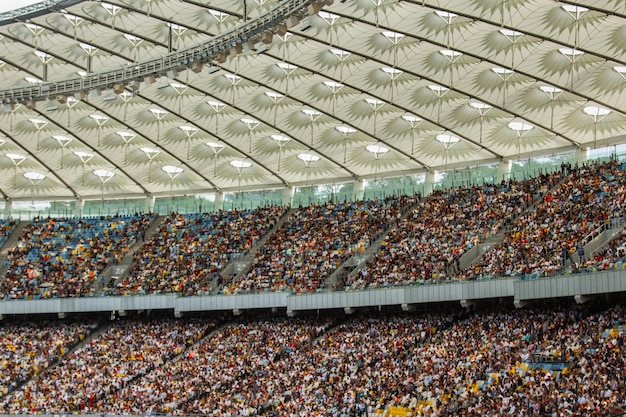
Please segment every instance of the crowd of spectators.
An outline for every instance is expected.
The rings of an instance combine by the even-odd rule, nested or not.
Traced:
[[[525,210],[537,199],[558,182],[561,174],[557,173],[520,181],[513,180],[503,181],[499,185],[468,186],[445,190],[435,191],[421,202],[412,212],[390,231],[377,252],[357,274],[349,278],[344,284],[351,288],[376,287],[390,285],[424,283],[444,280],[452,276],[461,256],[477,244],[484,241]]]
[[[219,328],[196,348],[188,351],[178,360],[170,362],[139,379],[119,392],[114,400],[100,404],[97,409],[120,413],[136,413],[140,411],[180,414],[197,414],[210,415],[217,409],[224,416],[241,416],[273,407],[276,400],[291,401],[292,409],[298,405],[288,392],[295,389],[297,375],[291,372],[290,359],[300,360],[303,352],[310,347],[313,340],[332,325],[332,319],[302,319],[274,318],[238,321]]]
[[[596,162],[580,166],[568,167],[566,176],[559,186],[545,195],[532,210],[526,212],[518,218],[507,233],[502,244],[495,245],[477,262],[468,269],[460,273],[458,277],[473,279],[495,276],[516,276],[524,278],[532,278],[564,272],[564,268],[571,264],[572,254],[579,252],[586,241],[600,230],[601,226],[615,218],[623,218],[626,205],[626,172],[622,164],[615,161],[600,164]]]
[[[402,196],[380,199],[340,203],[330,202],[298,208],[257,252],[250,270],[242,277],[236,281],[225,282],[222,289],[225,294],[260,291],[283,291],[306,292],[315,291],[325,286],[325,280],[351,255],[363,250],[379,235],[398,220],[402,214],[406,210],[416,201],[417,197]]]
[[[246,253],[262,237],[273,228],[288,209],[283,206],[268,206],[262,208],[243,210],[224,210],[213,213],[195,214],[182,214],[172,213],[166,217],[155,234],[135,255],[135,262],[129,274],[113,288],[107,290],[108,294],[141,294],[174,292],[189,295],[201,294],[210,292],[212,284],[231,260]]]
[[[0,399],[0,413],[36,413],[81,412],[92,410],[105,398],[111,401],[117,398],[117,393],[122,387],[144,374],[163,365],[176,356],[181,354],[190,346],[197,342],[216,326],[216,322],[211,320],[202,321],[198,320],[186,321],[183,325],[174,319],[157,319],[153,320],[127,320],[115,322],[102,333],[91,339],[83,346],[70,353],[56,366],[50,367],[17,390]]]
[[[606,224],[623,218],[626,199],[626,171],[620,162],[613,161],[572,166],[563,164],[561,171],[521,181],[513,180],[479,186],[468,186],[436,191],[424,199],[408,196],[340,203],[332,202],[297,208],[255,253],[251,266],[242,274],[223,275],[225,268],[252,249],[285,215],[288,207],[272,206],[247,210],[224,210],[213,213],[167,215],[153,236],[135,253],[133,266],[120,280],[104,288],[104,295],[137,295],[173,292],[180,295],[233,294],[264,291],[290,291],[298,293],[340,288],[357,289],[509,276],[529,278],[574,271],[591,271],[622,267],[624,249],[611,244],[583,260],[584,246]],[[145,233],[154,215],[136,215],[78,219],[39,218],[26,226],[17,244],[9,250],[5,264],[7,270],[0,282],[0,299],[32,299],[94,295],[100,289],[94,284],[106,265],[119,262],[138,239],[145,240]],[[383,233],[385,238],[376,252],[358,272],[335,280],[328,280],[350,256],[362,252]],[[465,268],[468,252],[503,230],[505,238]],[[14,225],[9,221],[0,224],[0,234],[8,233]]]
[[[580,260],[578,264],[575,266],[577,271],[582,272],[591,272],[626,268],[626,230],[622,228],[618,235],[612,239],[589,256],[588,258]]]
[[[217,328],[195,346],[184,350],[214,327],[185,320],[167,320],[156,323],[117,325],[15,392],[0,399],[0,412],[72,412],[140,414],[148,413],[195,414],[217,417],[270,416],[275,417],[343,417],[381,413],[386,409],[405,410],[415,416],[604,416],[626,411],[626,356],[624,352],[626,309],[620,304],[608,307],[565,305],[528,307],[520,310],[497,306],[426,313],[368,312],[345,316],[286,318],[240,318]]]
[[[7,270],[0,282],[0,299],[33,299],[59,297],[72,297],[88,295],[93,291],[93,284],[102,270],[111,263],[118,263],[134,243],[143,236],[154,216],[137,214],[130,216],[112,216],[93,218],[67,219],[63,218],[36,218],[25,227],[16,245],[9,249],[6,262]]]
[[[7,240],[9,236],[13,231],[15,228],[17,223],[13,220],[11,219],[0,219],[0,247],[2,247]]]
[[[7,322],[0,324],[0,395],[4,395],[12,391],[22,383],[38,373],[66,354],[68,350],[96,328],[96,324],[64,324],[47,321],[43,322],[11,323]]]

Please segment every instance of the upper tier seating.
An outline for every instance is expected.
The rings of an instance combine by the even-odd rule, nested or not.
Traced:
[[[602,225],[610,221],[612,217],[624,217],[626,193],[626,172],[620,162],[613,161],[602,164],[596,163],[572,168],[560,186],[544,196],[534,209],[525,213],[511,226],[502,244],[494,246],[480,261],[463,273],[459,277],[474,279],[495,276],[516,276],[524,278],[531,278],[558,273],[562,273],[569,260],[572,253],[579,250],[585,239],[597,232]]]
[[[383,200],[371,200],[342,203],[328,203],[299,208],[270,238],[266,244],[257,251],[252,267],[238,282],[226,282],[223,292],[228,294],[232,293],[256,291],[292,291],[299,292],[314,291],[324,287],[326,278],[351,255],[364,250],[372,240],[397,221],[403,211],[414,203],[415,197],[389,197]]]
[[[433,192],[418,205],[408,217],[404,219],[388,233],[379,250],[361,271],[344,284],[349,287],[356,288],[435,282],[446,279],[451,275],[449,271],[462,255],[474,246],[496,233],[524,210],[558,181],[560,174],[550,174],[523,181],[508,180],[495,185],[471,186]]]
[[[193,214],[171,214],[164,219],[159,229],[135,256],[135,263],[127,277],[115,288],[109,289],[108,294],[141,294],[171,292],[192,295],[209,292],[211,283],[231,260],[244,254],[266,233],[276,224],[288,208],[281,206],[270,206],[256,209],[220,211],[215,213]]]
[[[132,216],[121,216],[73,219],[53,218],[38,218],[25,227],[16,245],[10,249],[7,258],[7,271],[4,277],[0,279],[0,299],[33,299],[57,297],[72,297],[90,295],[92,286],[99,274],[108,264],[119,262],[132,245],[144,234],[154,216],[137,214]]]

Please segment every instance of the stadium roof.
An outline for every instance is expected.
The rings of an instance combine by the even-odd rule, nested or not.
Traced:
[[[622,0],[555,1],[551,0],[334,0],[311,5],[305,0],[112,0],[108,1],[50,0],[0,16],[0,195],[13,199],[133,196],[266,189],[398,176],[618,144],[626,142],[626,3]]]

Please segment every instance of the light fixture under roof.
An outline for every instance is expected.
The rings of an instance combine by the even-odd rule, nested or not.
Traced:
[[[171,87],[176,90],[186,89],[189,87],[185,84],[184,84],[177,82],[173,81],[169,83],[170,87]]]
[[[366,150],[373,154],[377,157],[382,154],[389,152],[389,148],[383,146],[377,145],[368,145],[367,147],[366,145]]]
[[[105,183],[112,178],[115,174],[115,173],[109,170],[103,169],[97,169],[93,171],[93,174],[100,178],[100,180],[104,183]]]
[[[74,154],[79,157],[79,158],[85,162],[87,160],[91,159],[94,155],[88,152],[82,151],[75,151]]]
[[[403,120],[404,120],[408,122],[413,123],[422,121],[423,119],[419,117],[412,114],[405,114],[401,116]]]
[[[91,114],[89,117],[91,118],[99,124],[106,122],[106,121],[110,119],[106,116],[98,114]]]
[[[328,24],[332,25],[338,20],[340,16],[336,14],[335,14],[322,10],[323,11],[319,11],[317,15],[321,18],[325,20]]]
[[[49,123],[45,120],[37,118],[31,118],[27,120],[32,123],[36,128],[41,128],[48,124]]]
[[[79,45],[88,55],[93,55],[96,51],[97,53],[98,49],[96,46],[89,44],[80,42]]]
[[[440,10],[436,10],[434,13],[442,19],[448,24],[450,24],[459,16],[456,14],[448,11]]]
[[[216,150],[224,148],[225,146],[224,144],[216,142],[214,142],[208,141],[210,142],[206,142],[206,145],[214,150]]]
[[[230,73],[225,73],[224,76],[226,78],[234,84],[242,79],[242,77],[238,75]]]
[[[4,155],[11,160],[16,164],[18,164],[25,160],[27,157],[24,155],[19,154],[15,153],[8,153]]]
[[[329,51],[334,55],[335,55],[338,60],[342,62],[351,55],[351,52],[340,49],[334,48],[333,48]]]
[[[128,144],[136,137],[136,134],[131,132],[121,131],[117,131],[116,134],[122,138],[124,142],[125,145],[124,160],[125,165],[127,161],[128,148]]]
[[[177,35],[179,35],[183,33],[187,30],[187,28],[178,24],[172,22],[168,22],[168,27],[172,29]]]
[[[233,160],[229,162],[230,165],[238,169],[243,169],[248,168],[252,165],[250,162],[239,160]]]
[[[492,108],[492,106],[488,104],[480,102],[471,102],[470,101],[469,106],[477,110],[486,110]]]
[[[278,142],[285,143],[291,140],[292,139],[288,136],[280,134],[273,134],[269,136],[274,140]]]
[[[68,21],[72,22],[72,24],[76,26],[77,25],[84,20],[80,17],[72,14],[66,13],[65,12],[64,16]]]
[[[391,31],[383,31],[382,34],[387,38],[394,44],[400,41],[405,35],[403,34]]]
[[[604,108],[596,106],[588,106],[583,109],[583,112],[592,117],[593,118],[601,118],[607,115],[611,112],[611,110]]]
[[[557,94],[562,92],[563,90],[559,88],[553,86],[547,85],[542,85],[538,88],[542,91],[547,94]]]
[[[231,15],[222,11],[217,10],[213,9],[208,9],[209,13],[219,22],[222,22]]]
[[[273,91],[266,91],[265,94],[267,96],[271,99],[274,100],[278,100],[283,98],[284,96],[283,94]]]
[[[142,41],[142,39],[134,35],[128,33],[124,33],[124,37],[132,44],[134,45]]]
[[[66,144],[72,141],[73,139],[73,138],[68,136],[62,135],[52,135],[52,138],[56,140],[61,144]]]
[[[128,101],[132,98],[134,97],[133,93],[127,90],[125,90],[118,94],[118,96],[123,100],[121,101],[126,102]]]
[[[509,38],[514,38],[518,37],[523,36],[523,33],[515,30],[503,28],[498,31],[503,35]]]
[[[381,70],[391,77],[393,78],[404,73],[404,71],[400,69],[391,67],[382,67]]]
[[[447,147],[459,142],[460,138],[457,137],[453,135],[447,134],[439,134],[436,136],[436,140],[440,142],[446,146]]]
[[[514,72],[512,69],[500,67],[494,67],[490,69],[496,74],[501,75],[509,75],[513,73]]]
[[[248,117],[243,117],[239,120],[248,126],[253,126],[257,127],[255,126],[261,123],[260,122],[252,118]]]
[[[443,86],[437,85],[429,85],[428,88],[434,92],[439,95],[448,91],[449,91],[449,88]]]
[[[354,128],[350,126],[342,125],[340,125],[335,127],[336,130],[345,135],[355,133],[357,130]]]
[[[507,127],[517,133],[520,137],[524,134],[533,129],[534,127],[533,125],[526,122],[514,121],[508,123]]]
[[[584,54],[584,52],[580,50],[571,48],[558,48],[559,52],[564,55],[568,57],[576,57]]]
[[[40,26],[36,24],[28,22],[27,22],[23,24],[25,25],[25,27],[34,32],[41,31],[44,29]]]
[[[626,66],[614,66],[613,69],[614,71],[623,76],[626,76]]]
[[[165,110],[157,108],[150,108],[149,110],[153,115],[159,119],[163,117],[169,113]]]
[[[101,6],[111,13],[114,14],[120,11],[121,9],[121,7],[105,2],[101,2]]]
[[[561,7],[566,11],[572,14],[577,14],[575,15],[581,14],[589,10],[585,7],[568,4],[563,4]]]
[[[439,50],[439,53],[449,59],[453,60],[463,55],[463,53],[459,51],[448,49],[441,49],[443,50]]]
[[[368,104],[374,108],[377,108],[387,103],[379,99],[373,98],[367,98],[365,99],[364,99]]]
[[[46,176],[45,174],[44,174],[32,171],[31,171],[23,173],[23,176],[33,182],[41,180],[47,177]]]
[[[295,65],[290,63],[282,62],[278,62],[276,65],[284,71],[288,73],[290,73],[294,71],[299,68]]]
[[[327,86],[330,89],[334,91],[335,91],[345,86],[344,85],[344,84],[334,81],[324,81],[323,84]]]
[[[198,128],[194,127],[195,126],[182,125],[178,127],[180,129],[188,135],[189,135],[193,134],[198,131]]]
[[[43,51],[37,50],[35,50],[34,53],[39,59],[45,62],[46,61],[52,58],[52,55],[49,54]]]
[[[301,153],[299,154],[298,154],[297,158],[303,161],[308,164],[319,160],[320,158],[319,156],[306,153]]]
[[[170,165],[166,165],[161,168],[162,170],[163,171],[169,174],[177,175],[183,172],[183,168],[176,166]]]
[[[320,111],[313,109],[307,108],[305,108],[301,110],[302,112],[303,113],[309,117],[317,117],[321,116],[322,113]]]
[[[146,154],[149,158],[152,157],[153,157],[160,153],[160,150],[155,148],[147,147],[141,147],[140,150]]]
[[[220,101],[216,100],[210,100],[206,102],[206,103],[214,109],[220,109],[226,106],[226,104]]]

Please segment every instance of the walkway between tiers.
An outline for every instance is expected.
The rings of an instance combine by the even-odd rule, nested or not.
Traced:
[[[159,214],[152,222],[146,230],[145,234],[141,239],[137,239],[133,246],[132,245],[120,262],[116,264],[109,264],[101,273],[92,286],[92,295],[100,295],[105,287],[113,287],[121,280],[126,277],[135,262],[134,259],[135,254],[142,249],[144,243],[150,241],[159,229],[165,216]]]
[[[515,225],[516,221],[522,216],[535,209],[540,202],[543,201],[544,196],[548,193],[559,188],[569,176],[566,174],[561,176],[560,180],[553,186],[547,189],[536,197],[531,204],[528,204],[523,211],[512,217],[494,234],[488,237],[485,241],[481,242],[466,252],[459,258],[458,262],[450,266],[447,271],[449,276],[454,276],[461,271],[463,271],[480,261],[485,253],[487,253],[492,247],[502,244],[507,234],[511,231],[511,227]]]
[[[7,256],[10,249],[14,247],[17,243],[23,231],[31,222],[29,221],[20,221],[16,224],[15,228],[9,236],[2,247],[0,249],[0,277],[4,277],[6,273],[7,269]]]
[[[269,239],[286,221],[291,215],[297,211],[297,208],[291,208],[283,214],[283,215],[272,228],[263,235],[248,251],[243,257],[234,259],[220,272],[218,277],[211,283],[211,289],[213,292],[219,289],[219,281],[227,281],[236,282],[246,273],[250,270],[256,254],[258,250],[264,246]],[[231,277],[233,278],[224,279],[224,278]]]
[[[415,208],[419,205],[421,199],[416,201],[403,212],[400,218],[393,222],[382,232],[372,240],[363,252],[357,253],[351,256],[330,275],[325,280],[325,287],[330,289],[343,288],[348,280],[355,275],[366,265],[367,261],[375,255],[378,251],[382,242],[388,237],[388,233],[396,227],[403,220],[412,213]]]

